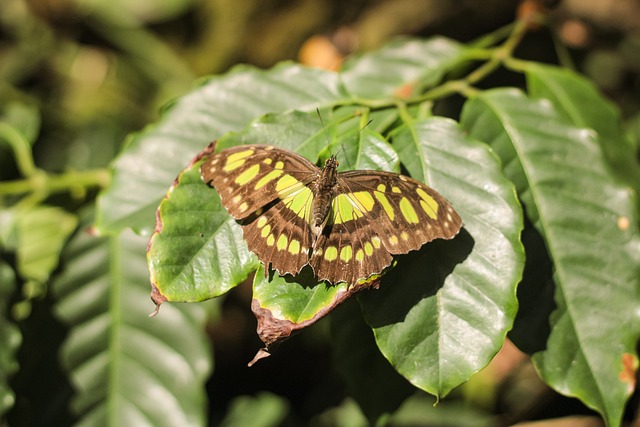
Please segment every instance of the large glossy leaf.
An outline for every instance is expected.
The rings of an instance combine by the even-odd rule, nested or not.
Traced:
[[[634,387],[633,375],[637,361],[635,346],[639,336],[638,297],[640,274],[638,270],[638,231],[631,193],[616,181],[609,169],[593,131],[574,127],[546,101],[533,101],[517,90],[494,90],[482,94],[466,104],[462,116],[462,123],[471,135],[491,144],[503,160],[504,168],[509,177],[516,182],[528,216],[544,238],[555,269],[556,299],[557,308],[551,318],[552,331],[547,343],[547,349],[534,355],[533,360],[543,379],[561,393],[580,398],[584,403],[600,412],[610,426],[619,426],[625,402]]]
[[[16,288],[15,274],[9,265],[0,259],[0,424],[3,419],[4,414],[12,407],[15,401],[15,396],[9,384],[9,378],[18,370],[18,363],[16,357],[16,352],[21,342],[21,335],[16,325],[11,322],[9,314],[11,297]]]
[[[637,194],[640,190],[640,165],[635,155],[634,147],[624,134],[621,124],[620,113],[612,103],[599,94],[595,86],[585,78],[568,70],[536,63],[528,63],[525,70],[527,78],[528,89],[531,95],[537,98],[544,98],[550,100],[558,112],[577,127],[585,127],[594,129],[598,134],[597,140],[601,147],[604,155],[612,167],[612,172],[634,188]]]
[[[432,242],[418,251],[399,258],[397,267],[382,279],[380,290],[368,292],[360,297],[365,318],[372,327],[380,350],[398,371],[416,386],[437,396],[443,396],[487,364],[500,348],[507,332],[511,326],[517,309],[515,290],[521,276],[524,256],[519,238],[522,225],[521,210],[512,185],[501,173],[499,162],[486,146],[467,137],[451,119],[435,118],[406,123],[393,140],[401,160],[411,175],[433,187],[449,199],[462,218],[465,227],[454,240]]]
[[[292,109],[313,110],[319,106],[347,97],[341,90],[336,73],[307,68],[287,63],[266,71],[245,67],[238,67],[226,75],[209,79],[189,94],[182,97],[166,108],[159,123],[130,138],[126,147],[113,164],[113,177],[111,187],[102,193],[98,201],[99,210],[97,224],[98,230],[104,233],[117,231],[127,227],[148,234],[153,230],[155,210],[170,184],[191,158],[209,143],[229,131],[240,130],[254,118],[268,112],[281,112]]]
[[[73,239],[65,252],[65,271],[54,282],[53,289],[57,299],[55,314],[71,329],[61,351],[62,363],[68,371],[76,393],[72,403],[72,410],[82,426],[111,425],[160,426],[205,425],[205,400],[204,383],[211,368],[211,356],[203,330],[204,307],[197,305],[170,305],[154,318],[147,317],[152,307],[148,297],[148,275],[144,254],[147,240],[128,232],[107,238],[97,238],[80,231]]]
[[[419,94],[427,87],[432,86],[440,81],[446,73],[465,60],[466,51],[462,45],[450,39],[442,37],[435,37],[427,40],[399,40],[373,52],[354,57],[344,64],[341,76],[348,91],[355,96],[370,99],[397,97],[401,98]]]

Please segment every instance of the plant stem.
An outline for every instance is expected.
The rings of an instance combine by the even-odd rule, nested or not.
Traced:
[[[110,180],[109,172],[105,169],[100,169],[84,171],[70,171],[62,174],[56,175],[49,174],[39,169],[35,169],[28,178],[4,182],[0,182],[0,195],[12,195],[28,193],[30,192],[42,194],[42,198],[52,193],[71,191],[83,190],[88,187],[106,187]]]
[[[13,150],[16,161],[16,163],[21,174],[26,177],[31,177],[36,173],[36,169],[31,152],[31,148],[29,142],[13,127],[5,123],[0,122],[0,139],[4,139]]]
[[[476,48],[467,51],[467,60],[486,60],[486,62],[462,79],[448,81],[418,96],[401,100],[404,105],[420,104],[426,101],[430,101],[457,93],[467,97],[472,97],[478,91],[472,86],[483,79],[497,68],[514,59],[512,55],[526,33],[528,28],[529,22],[525,20],[519,20],[500,29],[487,38],[476,42]],[[371,109],[379,109],[398,106],[398,99],[367,99],[356,97],[335,104],[335,106],[346,105],[358,105],[365,106]],[[493,49],[485,48],[491,42],[507,37],[503,44]]]

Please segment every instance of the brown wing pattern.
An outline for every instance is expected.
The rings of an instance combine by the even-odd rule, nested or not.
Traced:
[[[314,180],[319,173],[320,169],[304,157],[292,152],[265,145],[244,145],[223,150],[210,156],[201,166],[201,174],[205,182],[215,187],[221,197],[223,205],[235,219],[242,219],[247,217],[280,197],[286,196],[287,192],[294,191]]]
[[[267,205],[261,214],[248,218],[242,222],[244,235],[249,247],[268,268],[269,264],[281,274],[297,274],[308,263],[310,250],[313,245],[313,239],[309,223],[311,219],[308,215],[309,211],[305,211],[311,203],[311,194],[309,193],[302,204],[293,210],[292,202],[280,201]]]
[[[333,216],[326,230],[318,241],[310,262],[317,276],[335,283],[342,281],[354,284],[357,280],[379,273],[391,263],[392,255],[403,254],[419,249],[423,244],[438,238],[452,239],[459,231],[463,222],[448,201],[433,189],[411,178],[388,172],[350,171],[338,175],[336,198],[346,197],[344,204],[334,203]],[[332,248],[339,251],[336,257]],[[348,245],[353,256],[349,256]]]
[[[375,219],[372,223],[373,228],[382,239],[383,244],[391,254],[404,254],[418,249],[426,243],[438,238],[451,239],[457,235],[462,225],[462,219],[445,198],[433,189],[418,181],[409,177],[388,172],[349,171],[339,175],[339,192],[355,193],[366,190],[374,192],[375,203],[371,214]],[[385,207],[385,198],[394,212],[391,216]],[[399,242],[395,243],[394,235]],[[406,235],[401,234],[406,231]]]
[[[369,223],[351,221],[343,224],[329,224],[324,232],[318,239],[315,250],[309,262],[319,280],[327,280],[332,283],[345,282],[354,285],[358,280],[367,278],[372,275],[379,273],[392,263],[393,256],[379,244],[380,239]],[[334,246],[336,248],[334,257],[333,250]]]

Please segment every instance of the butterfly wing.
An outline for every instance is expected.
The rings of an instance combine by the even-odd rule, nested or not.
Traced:
[[[250,216],[261,208],[278,199],[282,199],[300,190],[316,178],[320,170],[315,165],[305,158],[293,152],[266,145],[242,145],[223,150],[210,156],[201,167],[201,175],[204,181],[216,188],[221,197],[224,206],[234,218],[238,220]]]
[[[282,274],[299,272],[309,259],[309,249],[312,245],[312,238],[310,229],[312,192],[309,186],[318,176],[320,169],[304,157],[289,151],[266,145],[244,145],[223,150],[210,156],[201,167],[201,174],[204,181],[216,188],[225,207],[233,218],[240,221],[249,248],[266,267],[270,264]]]
[[[329,223],[318,240],[310,262],[318,278],[326,279],[334,283],[344,281],[351,284],[380,272],[392,262],[392,255],[403,254],[419,249],[423,244],[438,238],[451,239],[460,231],[462,220],[447,200],[434,190],[420,182],[408,177],[388,172],[364,171],[350,171],[339,174]]]

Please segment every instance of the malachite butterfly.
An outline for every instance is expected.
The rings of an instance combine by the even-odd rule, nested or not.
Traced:
[[[407,176],[389,172],[362,170],[337,172],[338,162],[335,156],[329,157],[322,169],[294,152],[267,145],[244,145],[222,150],[209,156],[201,167],[201,174],[205,182],[215,187],[230,215],[242,225],[244,236],[250,250],[255,253],[268,270],[269,266],[282,274],[297,274],[309,263],[318,280],[354,285],[380,273],[391,264],[394,255],[404,254],[420,248],[426,243],[438,238],[451,239],[459,232],[462,224],[461,218],[446,199],[430,187]]]

